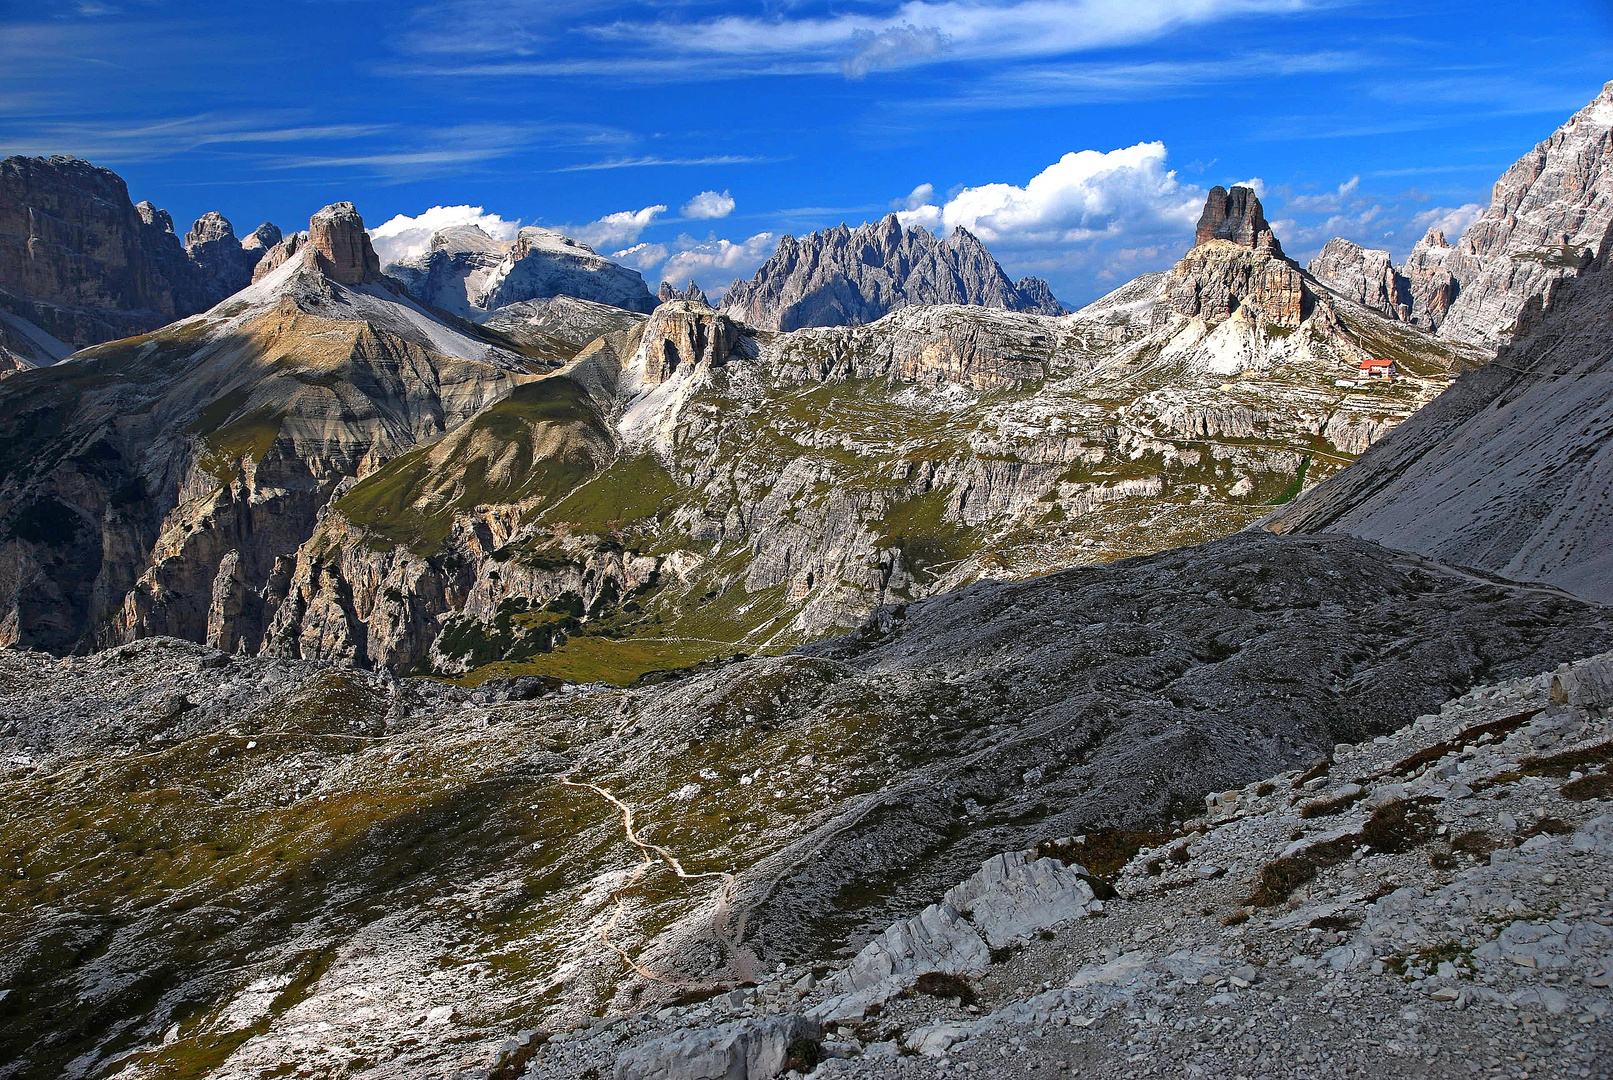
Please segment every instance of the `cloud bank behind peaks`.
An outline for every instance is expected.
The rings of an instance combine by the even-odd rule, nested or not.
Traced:
[[[427,250],[432,235],[441,229],[464,225],[476,225],[494,239],[507,242],[514,239],[520,224],[519,220],[507,220],[496,214],[489,214],[480,206],[458,205],[454,206],[435,206],[415,216],[398,215],[370,230],[372,244],[383,266],[394,264],[422,254]]]
[[[923,184],[906,199],[909,208],[897,214],[904,223],[924,225],[937,230],[965,227],[986,242],[1015,246],[1083,243],[1104,238],[1146,238],[1189,230],[1203,207],[1204,190],[1178,181],[1176,173],[1166,167],[1167,151],[1163,143],[1151,142],[1106,152],[1085,150],[1068,153],[1021,186],[995,182],[959,190],[942,204],[918,201],[934,194]]]
[[[635,211],[621,211],[609,214],[587,224],[562,230],[574,238],[599,250],[634,243],[642,232],[661,215],[667,212],[668,205],[658,204]]]

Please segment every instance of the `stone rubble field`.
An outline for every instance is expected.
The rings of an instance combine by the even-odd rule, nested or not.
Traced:
[[[1613,717],[1613,653],[1549,673],[1474,690],[1391,735],[1336,748],[1329,763],[1209,797],[1206,814],[1126,864],[1109,889],[1055,856],[1082,847],[1075,836],[995,859],[918,917],[895,925],[837,971],[781,969],[754,987],[651,1013],[605,1017],[566,1033],[528,1033],[505,1047],[501,1075],[734,1080],[768,1077],[1295,1077],[1593,1077],[1613,1075]]]

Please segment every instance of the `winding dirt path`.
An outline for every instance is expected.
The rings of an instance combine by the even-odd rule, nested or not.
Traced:
[[[611,939],[612,933],[627,908],[622,894],[636,885],[657,866],[664,866],[682,881],[694,881],[710,878],[720,878],[723,885],[713,909],[713,926],[728,955],[730,967],[741,981],[755,980],[757,959],[749,950],[744,949],[725,932],[736,884],[735,876],[727,871],[689,873],[670,851],[639,836],[635,828],[634,810],[609,791],[592,783],[574,781],[569,774],[558,777],[563,786],[592,791],[613,805],[621,815],[625,837],[628,843],[639,849],[644,858],[625,884],[613,894],[616,906],[611,918],[601,930],[601,941],[619,955],[627,967],[642,978],[683,989],[706,989],[713,983],[693,983],[677,979],[642,966],[626,950]]]

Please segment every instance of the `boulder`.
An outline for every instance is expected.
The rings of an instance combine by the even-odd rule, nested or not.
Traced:
[[[989,859],[976,874],[949,890],[944,902],[967,916],[993,949],[1029,940],[1035,933],[1103,909],[1088,881],[1085,868],[1049,858],[1034,859],[1025,852],[1008,852]]]
[[[790,1047],[799,1040],[817,1038],[820,1026],[802,1015],[794,1014],[744,1020],[702,1029],[680,1031],[627,1050],[617,1057],[614,1074],[615,1080],[770,1080],[783,1071],[790,1059]]]

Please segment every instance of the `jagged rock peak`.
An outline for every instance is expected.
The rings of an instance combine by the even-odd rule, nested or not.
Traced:
[[[1253,188],[1234,186],[1229,190],[1216,185],[1210,191],[1195,233],[1195,247],[1216,240],[1225,240],[1250,249],[1281,255],[1281,248],[1263,214],[1263,208]]]
[[[1010,280],[980,240],[963,228],[942,239],[924,227],[904,226],[894,213],[852,229],[843,224],[799,238],[784,236],[774,254],[749,282],[736,281],[724,297],[723,311],[751,325],[785,331],[804,327],[866,324],[904,307],[952,304],[983,306],[1013,311],[1046,313],[1046,283],[1027,293]]]
[[[327,265],[321,267],[330,278],[342,284],[357,284],[380,281],[382,277],[378,258],[372,246],[361,216],[351,202],[339,202],[324,207],[309,220],[308,243]]]
[[[1417,244],[1416,248],[1449,249],[1453,246],[1449,243],[1443,231],[1436,227],[1431,227]]]
[[[307,233],[293,233],[285,236],[266,251],[256,265],[251,279],[254,283],[267,276],[301,251],[307,240]]]
[[[1333,291],[1392,319],[1406,321],[1411,318],[1412,300],[1407,279],[1394,268],[1390,251],[1367,249],[1346,239],[1336,238],[1329,242],[1307,268],[1311,275]]]
[[[174,233],[174,229],[172,219],[168,212],[154,206],[151,202],[143,200],[135,205],[135,209],[144,225],[150,227],[155,227],[168,233]]]
[[[223,215],[216,211],[209,211],[195,221],[185,237],[185,244],[187,249],[196,244],[236,238],[233,226]]]
[[[1033,313],[1057,316],[1069,314],[1071,310],[1054,296],[1050,285],[1045,280],[1035,277],[1027,276],[1022,278],[1015,284],[1024,299],[1032,306],[1024,309]]]
[[[241,245],[244,250],[254,251],[266,251],[282,240],[281,230],[271,222],[263,222],[246,237],[241,240]]]
[[[666,281],[662,281],[657,293],[658,300],[663,303],[676,300],[687,300],[709,305],[709,299],[695,281],[690,279],[685,289],[679,290]]]
[[[1457,294],[1439,328],[1441,336],[1493,347],[1513,337],[1522,308],[1534,297],[1546,295],[1562,281],[1582,274],[1600,252],[1613,212],[1613,83],[1609,83],[1595,98],[1507,170],[1495,183],[1490,206],[1468,227],[1445,262],[1458,285]]]

